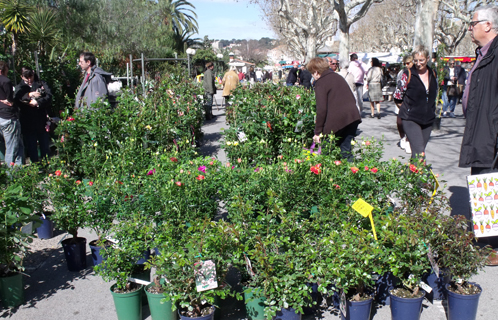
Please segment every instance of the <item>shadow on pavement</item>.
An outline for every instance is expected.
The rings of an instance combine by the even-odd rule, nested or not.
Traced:
[[[62,247],[57,248],[49,248],[35,251],[26,257],[26,272],[29,276],[23,276],[24,286],[24,291],[25,303],[19,307],[27,308],[25,307],[36,307],[37,302],[44,300],[54,295],[60,290],[73,289],[75,288],[72,282],[76,279],[84,279],[88,275],[93,273],[93,264],[91,255],[87,254],[87,268],[77,272],[68,272]],[[19,308],[18,307],[1,311],[0,317],[8,317],[14,315]]]
[[[212,133],[205,133],[201,142],[202,146],[202,148],[200,148],[200,153],[205,156],[207,156],[216,155],[220,149],[220,147],[218,141],[220,141],[223,135],[219,132],[214,132]]]
[[[451,194],[449,199],[451,208],[452,208],[450,215],[453,216],[457,215],[461,215],[465,216],[469,220],[471,220],[470,213],[469,193],[468,188],[464,187],[456,186],[450,186],[448,189]]]

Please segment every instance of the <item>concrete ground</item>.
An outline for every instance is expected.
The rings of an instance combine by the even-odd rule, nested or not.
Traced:
[[[26,304],[14,309],[0,309],[0,317],[17,320],[46,319],[55,320],[62,319],[85,320],[91,319],[112,320],[117,319],[109,289],[111,285],[95,275],[91,267],[91,260],[89,248],[87,252],[88,269],[78,272],[68,272],[60,242],[66,234],[59,234],[50,240],[36,240],[33,244],[33,252],[26,260],[25,294]],[[471,170],[458,168],[458,158],[465,120],[462,115],[460,104],[456,111],[457,117],[453,119],[447,118],[442,119],[441,130],[433,132],[427,148],[427,161],[432,164],[434,172],[442,175],[441,180],[445,180],[446,192],[452,207],[450,214],[463,214],[468,216],[469,202],[465,179]],[[360,133],[359,137],[383,139],[385,146],[385,159],[395,157],[400,158],[409,156],[397,146],[398,138],[393,102],[382,102],[382,118],[364,118],[359,127]],[[494,300],[498,295],[498,267],[486,267],[483,272],[472,279],[483,287],[476,319],[483,320],[494,320],[498,318],[496,314],[498,310]],[[219,141],[222,137],[220,128],[226,127],[224,108],[214,108],[215,119],[206,122],[203,128],[205,135],[200,152],[206,155],[215,155],[222,161],[226,160],[225,153],[219,148]],[[432,303],[425,300],[420,320],[446,320],[445,302],[437,301]],[[244,305],[240,302],[227,300],[221,311],[220,319],[225,320],[245,319]],[[303,316],[304,320],[319,319],[339,319],[338,310],[323,307],[315,316]],[[389,306],[375,306],[372,319],[382,320],[391,318]],[[86,237],[89,241],[96,238],[89,230],[82,230],[80,236]],[[143,319],[151,319],[147,306],[143,310]],[[366,101],[364,111],[369,115],[369,105]],[[217,102],[221,105],[221,95],[217,94]]]

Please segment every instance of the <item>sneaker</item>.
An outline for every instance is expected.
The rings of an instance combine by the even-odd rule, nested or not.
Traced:
[[[406,147],[406,137],[402,137],[404,138],[400,139],[399,143],[399,147],[402,149],[405,149]]]
[[[443,118],[447,118],[448,116],[448,112],[443,112],[442,118],[443,116]]]
[[[450,118],[456,118],[456,117],[453,112],[450,112],[449,115]]]
[[[406,142],[405,147],[405,152],[408,154],[412,154],[412,149],[411,151],[410,143],[408,142]]]

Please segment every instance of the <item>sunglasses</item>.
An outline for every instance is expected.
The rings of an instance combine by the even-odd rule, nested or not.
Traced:
[[[332,65],[338,65],[338,63],[329,63]]]
[[[471,21],[469,24],[471,28],[475,27],[477,24],[482,22],[489,21],[487,20],[479,20],[477,21]]]
[[[406,66],[412,64],[412,62],[408,62],[403,64]]]

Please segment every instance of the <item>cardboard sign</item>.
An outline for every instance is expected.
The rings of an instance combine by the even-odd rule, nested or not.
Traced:
[[[194,264],[194,272],[196,284],[197,291],[200,292],[209,290],[214,289],[218,287],[216,276],[216,268],[215,263],[211,260],[207,260],[205,261],[201,261]]]
[[[470,199],[470,204],[474,233],[476,237],[483,237],[498,236],[498,216],[497,212],[498,206],[498,179],[498,173],[480,174],[479,175],[467,176],[467,181]]]

